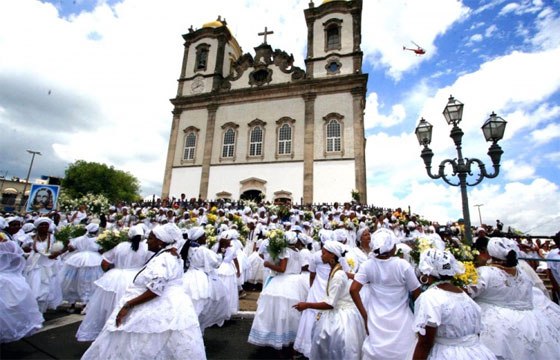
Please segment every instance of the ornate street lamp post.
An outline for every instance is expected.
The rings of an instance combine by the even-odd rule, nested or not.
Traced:
[[[493,164],[494,173],[488,173],[483,162],[478,159],[472,158],[464,158],[462,152],[462,138],[465,133],[457,126],[462,119],[463,108],[464,104],[450,96],[448,103],[444,109],[443,114],[448,124],[453,126],[449,135],[453,140],[456,147],[457,154],[457,158],[453,159],[446,159],[441,162],[437,174],[433,174],[431,168],[432,159],[434,154],[428,145],[431,143],[433,126],[424,119],[421,119],[415,131],[419,144],[424,147],[421,152],[421,156],[423,160],[429,177],[433,179],[443,179],[444,182],[452,186],[460,186],[461,191],[463,215],[465,228],[465,235],[466,241],[470,246],[472,243],[472,234],[468,201],[467,186],[474,186],[478,184],[485,178],[493,178],[497,177],[499,173],[500,161],[503,151],[497,143],[502,139],[505,131],[506,121],[493,112],[482,126],[483,133],[487,142],[492,141],[488,154]],[[474,165],[478,166],[480,172],[473,182],[468,182],[467,177],[473,175],[471,167]],[[452,173],[450,175],[446,174],[445,169],[447,165],[451,166]],[[455,176],[459,179],[458,180],[451,178]]]

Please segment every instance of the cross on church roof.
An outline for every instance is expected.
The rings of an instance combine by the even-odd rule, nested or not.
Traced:
[[[264,32],[261,32],[257,34],[260,36],[264,36],[264,42],[262,43],[267,44],[267,35],[275,33],[272,31],[268,31],[267,27],[265,25],[265,29]]]

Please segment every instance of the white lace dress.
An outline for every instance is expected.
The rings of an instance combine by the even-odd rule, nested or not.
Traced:
[[[369,336],[366,337],[362,350],[364,359],[387,359],[402,360],[411,358],[414,350],[417,339],[413,327],[413,315],[409,305],[409,292],[420,287],[412,266],[404,260],[396,257],[385,259],[372,258],[361,264],[354,280],[369,288],[370,292],[369,300],[364,305],[367,312]]]
[[[337,360],[341,359],[348,360],[358,360],[362,358],[362,353],[361,349],[366,335],[362,318],[349,293],[351,283],[343,270],[337,270],[328,283],[328,290],[325,298],[319,300],[333,306],[332,310],[320,311],[319,318],[314,327],[312,333],[312,345],[309,360]]]
[[[315,274],[314,282],[311,286],[307,297],[306,302],[314,302],[312,303],[323,301],[326,295],[326,286],[331,268],[328,264],[323,264],[321,257],[321,250],[312,254],[312,257],[309,262],[309,271]],[[301,317],[298,328],[297,335],[294,345],[294,349],[303,354],[304,356],[309,358],[311,353],[312,337],[312,330],[317,318],[317,314],[318,310],[312,309],[306,309],[301,313]]]
[[[226,249],[225,254],[218,256],[223,256],[223,260],[217,271],[218,275],[226,289],[228,302],[230,309],[230,314],[237,314],[239,310],[239,295],[238,284],[237,269],[233,260],[237,258],[235,247],[231,246]],[[212,250],[217,253],[219,243],[216,243]]]
[[[305,301],[308,291],[308,286],[302,280],[300,275],[301,269],[301,261],[299,252],[288,248],[280,255],[280,259],[288,259],[285,272],[271,275],[264,287],[257,302],[257,310],[252,325],[248,340],[249,343],[261,346],[270,346],[277,349],[288,346],[295,341],[301,314],[292,306],[299,302]]]
[[[28,284],[22,274],[25,264],[25,260],[23,256],[23,252],[16,242],[10,240],[0,243],[0,343],[16,341],[26,336],[32,335],[36,331],[41,328],[44,320],[42,315],[39,311],[37,302]]]
[[[482,324],[481,341],[500,359],[517,359],[521,360],[544,359],[560,359],[560,324],[557,317],[549,317],[539,309],[535,309],[533,303],[533,284],[525,272],[518,265],[515,277],[494,266],[484,266],[477,269],[479,277],[477,286],[473,290],[473,296],[482,309]]]
[[[51,249],[54,244],[55,240],[54,236],[50,235],[48,239],[44,241],[36,241],[32,243],[33,249],[28,257],[24,271],[24,276],[30,287],[34,296],[37,300],[40,312],[44,313],[48,309],[56,309],[62,302],[62,291],[60,277],[60,271],[62,267],[62,263],[59,258],[49,259]]]
[[[222,261],[219,255],[204,246],[192,247],[189,250],[189,258],[190,266],[183,276],[183,288],[192,301],[199,320],[200,326],[202,331],[211,326],[215,325],[222,326],[225,320],[228,320],[231,316],[231,310],[227,299],[228,295],[226,288],[222,281],[217,274],[216,270],[220,265]]]
[[[416,299],[414,328],[416,332],[425,335],[427,326],[437,327],[437,331],[435,341],[428,358],[430,360],[489,360],[496,359],[495,355],[480,341],[479,335],[481,331],[481,309],[465,292],[455,293],[443,290],[435,285],[423,293]]]
[[[81,359],[144,359],[148,360],[157,359],[190,359],[197,360],[206,358],[203,340],[197,317],[191,300],[182,289],[183,263],[181,259],[167,251],[163,251],[155,255],[137,275],[116,308],[111,315],[100,334]],[[130,309],[120,326],[116,327],[116,316],[121,307],[128,301],[146,292],[149,288],[157,297],[134,307]]]
[[[96,242],[96,237],[90,237],[85,235],[80,237],[72,239],[69,244],[76,250],[69,253],[65,259],[61,272],[61,283],[63,296],[63,300],[73,303],[77,302],[88,303],[95,289],[94,282],[104,274],[101,266],[102,257],[99,252],[100,247]]]
[[[131,242],[123,242],[107,252],[103,253],[103,258],[108,262],[114,266],[95,282],[95,290],[86,308],[86,315],[80,326],[76,335],[78,341],[93,341],[101,331],[107,320],[116,307],[129,285],[131,285],[135,276],[142,267],[149,259],[154,254],[148,250],[146,242],[141,242],[137,251],[131,250]]]

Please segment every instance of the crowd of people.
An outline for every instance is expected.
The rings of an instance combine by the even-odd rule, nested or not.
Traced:
[[[249,288],[262,287],[247,342],[255,345],[273,347],[290,358],[337,359],[560,359],[560,307],[558,303],[560,275],[560,232],[550,241],[505,238],[502,225],[478,227],[472,248],[464,245],[462,221],[440,225],[398,209],[379,209],[351,203],[306,207],[248,202],[210,202],[182,199],[161,204],[118,204],[101,214],[89,214],[86,204],[69,213],[27,214],[5,214],[0,220],[0,342],[11,342],[32,334],[42,327],[44,313],[62,306],[85,315],[76,335],[78,341],[93,342],[82,358],[170,359],[175,358],[206,359],[203,332],[211,326],[221,326],[239,311],[239,300]],[[65,228],[82,226],[85,233],[64,243],[57,239]],[[123,232],[125,240],[108,249],[103,246],[102,239]],[[548,272],[552,283],[552,293],[547,290],[537,272]],[[551,261],[526,261],[519,258],[545,258]]]

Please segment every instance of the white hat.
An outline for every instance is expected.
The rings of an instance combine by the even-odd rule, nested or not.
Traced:
[[[133,226],[129,229],[128,236],[130,238],[132,238],[137,235],[144,236],[144,229],[142,225],[138,224],[138,225]]]
[[[195,241],[202,237],[205,233],[203,228],[201,227],[194,227],[188,230],[188,236],[189,240]]]
[[[165,243],[170,244],[174,243],[174,242],[182,240],[182,234],[179,228],[175,224],[171,223],[165,223],[167,224],[155,226],[152,230],[156,238]]]
[[[346,250],[346,246],[343,244],[337,241],[330,240],[324,243],[323,247],[324,249],[340,258],[342,257]]]
[[[343,243],[345,243],[347,240],[348,233],[347,232],[345,229],[335,229],[333,233],[333,240]]]
[[[333,240],[333,231],[331,230],[326,229],[323,229],[319,230],[319,237],[322,243],[324,244],[326,241]]]
[[[490,239],[488,243],[487,250],[490,256],[498,259],[505,260],[510,251],[515,251],[517,255],[519,248],[517,243],[513,240],[506,238],[499,238],[495,237]]]
[[[418,269],[422,274],[429,275],[439,278],[441,276],[452,276],[464,273],[465,269],[464,265],[456,260],[454,256],[447,250],[443,251],[435,248],[427,249],[420,255],[420,259]]]
[[[95,223],[91,223],[86,226],[87,233],[96,233],[99,229],[99,225]]]

